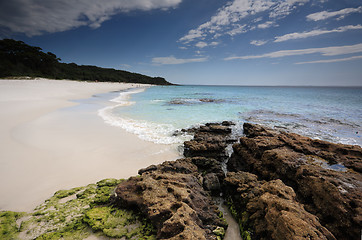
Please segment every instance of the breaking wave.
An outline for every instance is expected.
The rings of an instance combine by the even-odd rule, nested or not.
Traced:
[[[151,122],[144,120],[137,120],[122,116],[118,114],[114,113],[114,109],[121,107],[130,106],[136,103],[129,100],[132,94],[136,94],[145,91],[145,88],[139,88],[137,89],[133,89],[126,92],[121,92],[119,96],[109,101],[119,104],[111,106],[106,107],[98,110],[98,115],[108,124],[112,126],[119,127],[127,131],[136,135],[141,139],[146,141],[150,141],[159,144],[180,144],[187,140],[191,140],[191,136],[186,134],[178,135],[172,134],[178,130],[173,125],[169,124],[163,124]]]

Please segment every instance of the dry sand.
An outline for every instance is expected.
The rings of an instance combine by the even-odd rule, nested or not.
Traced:
[[[156,144],[140,140],[138,137],[119,128],[106,125],[94,109],[79,111],[71,100],[88,98],[96,94],[136,87],[136,84],[109,83],[93,83],[59,80],[0,80],[0,210],[30,211],[58,190],[81,186],[96,182],[105,178],[127,178],[137,174],[138,169],[167,160],[173,160],[180,157],[174,146]]]

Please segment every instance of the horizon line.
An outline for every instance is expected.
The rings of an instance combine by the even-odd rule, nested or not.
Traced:
[[[339,88],[362,88],[362,85],[358,86],[359,85],[344,86],[346,85],[242,85],[224,84],[226,85],[218,84],[175,84],[173,85],[180,86],[223,86],[227,87],[228,86],[233,87],[231,86],[244,87],[320,87]]]

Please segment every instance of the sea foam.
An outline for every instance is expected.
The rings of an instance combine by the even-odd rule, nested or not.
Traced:
[[[135,102],[128,101],[133,93],[134,94],[135,94],[143,92],[147,89],[145,88],[137,88],[125,92],[121,92],[118,97],[115,98],[110,100],[111,102],[120,103],[116,106],[112,106],[114,107],[123,106],[128,106],[134,104]]]
[[[139,120],[133,119],[114,113],[114,111],[116,108],[128,106],[135,104],[135,102],[129,101],[131,95],[143,92],[147,89],[145,88],[137,88],[125,92],[121,92],[118,97],[110,100],[111,102],[118,103],[98,110],[98,115],[108,124],[112,126],[119,127],[131,133],[137,135],[141,139],[146,141],[150,141],[159,144],[180,144],[187,140],[193,138],[189,135],[173,135],[178,129],[171,124],[164,124],[152,122],[144,120]]]

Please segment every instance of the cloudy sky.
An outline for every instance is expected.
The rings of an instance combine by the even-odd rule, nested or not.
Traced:
[[[10,0],[0,0],[0,38],[12,38],[54,53],[65,62],[127,70],[153,76],[161,76],[174,83],[183,84],[265,85],[325,85],[362,86],[362,0],[356,0],[155,0]]]

